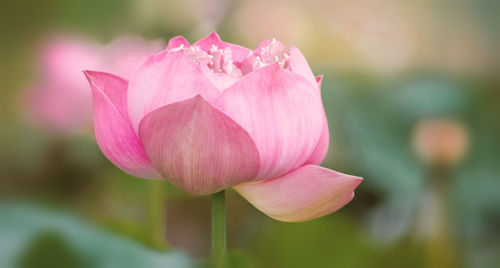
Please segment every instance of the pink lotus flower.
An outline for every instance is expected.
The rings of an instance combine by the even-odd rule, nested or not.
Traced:
[[[97,141],[104,154],[117,166],[131,175],[143,178],[164,178],[183,190],[196,195],[212,194],[231,186],[257,208],[273,218],[284,221],[304,221],[325,215],[339,209],[354,197],[353,191],[361,182],[361,178],[343,174],[319,166],[328,150],[329,132],[320,94],[321,77],[315,78],[301,52],[293,46],[289,49],[276,40],[262,42],[255,51],[221,41],[217,33],[213,33],[191,45],[181,36],[171,39],[166,50],[150,57],[138,69],[129,81],[108,73],[89,71],[85,72],[92,88],[94,102],[95,130]]]
[[[152,53],[160,51],[164,45],[161,41],[149,42],[135,38],[127,38],[119,39],[106,46],[99,45],[88,40],[66,36],[59,36],[52,39],[43,47],[40,60],[42,73],[41,78],[31,91],[27,92],[27,97],[25,105],[34,121],[53,130],[64,133],[82,129],[92,124],[92,96],[88,89],[88,83],[81,73],[84,69],[109,70],[125,78],[129,78],[140,62]]]

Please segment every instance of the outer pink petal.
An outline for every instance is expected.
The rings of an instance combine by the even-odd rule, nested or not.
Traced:
[[[257,70],[245,76],[235,84],[223,92],[214,105],[241,125],[250,135],[256,144],[260,154],[261,162],[261,168],[258,177],[262,179],[279,176],[302,165],[310,156],[319,140],[322,126],[322,109],[321,100],[316,88],[299,75],[282,69],[276,63]]]
[[[319,141],[310,157],[306,162],[306,164],[312,164],[319,165],[324,159],[326,155],[329,148],[329,132],[328,123],[325,111],[323,108],[323,113],[322,117],[323,119],[323,123],[322,127],[321,134]],[[321,85],[323,77],[322,75],[316,77],[316,79],[318,86],[318,90],[321,90]]]
[[[126,107],[126,103],[127,81],[113,75],[101,72],[85,71],[85,74],[92,88],[94,112],[94,123],[96,139],[102,151],[110,161],[124,171],[134,176],[144,178],[155,178],[159,177],[144,150],[137,136],[131,126]]]
[[[292,71],[301,75],[305,78],[311,83],[315,85],[317,83],[314,75],[307,61],[299,49],[293,46],[291,46],[290,51],[290,67]]]
[[[178,48],[183,45],[185,47],[186,47],[190,46],[189,42],[183,37],[181,36],[177,36],[170,39],[167,47],[166,50],[170,50],[173,49]]]
[[[216,45],[218,48],[223,49],[230,47],[232,54],[233,60],[237,62],[241,62],[248,56],[251,51],[250,49],[237,45],[225,42],[221,40],[218,34],[215,31],[193,44],[193,46],[198,46],[205,51],[209,51],[212,45]]]
[[[178,187],[192,194],[198,195],[215,193],[225,188],[254,179],[259,169],[259,154],[255,145],[248,133],[239,125],[223,113],[213,107],[202,97],[199,95],[188,100],[171,104],[156,110],[147,115],[141,122],[139,130],[141,140],[147,153],[160,174]]]
[[[215,99],[219,92],[204,75],[199,65],[198,65],[181,51],[177,52],[164,52],[151,56],[137,72],[130,81],[128,92],[128,107],[133,128],[137,133],[140,120],[147,114],[152,111],[168,104],[188,99],[200,94],[210,101]]]
[[[246,183],[236,186],[235,189],[237,191],[254,206],[269,216],[280,221],[295,222],[306,221],[326,215],[339,209],[353,199],[354,195],[354,189],[361,183],[362,178],[344,174],[318,166],[312,165],[307,165],[299,168],[292,172],[278,178],[263,181]]]

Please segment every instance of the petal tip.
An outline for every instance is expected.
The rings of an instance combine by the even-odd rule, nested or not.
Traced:
[[[86,78],[91,88],[93,94],[96,89],[97,85],[96,86],[97,75],[100,73],[96,71],[86,70],[84,70],[82,71]]]
[[[170,50],[178,47],[182,45],[186,45],[189,46],[189,42],[182,36],[181,35],[173,37],[169,41],[166,50]]]
[[[321,85],[323,79],[323,75],[318,75],[314,78],[316,78],[316,82],[320,85]]]
[[[221,39],[219,35],[214,31],[212,31],[207,35],[199,40],[192,45],[197,46],[199,46],[202,50],[206,51],[210,49],[211,46],[215,44],[216,45],[221,47],[219,48],[223,48],[227,46],[223,45],[225,44]]]
[[[362,183],[363,179],[364,178],[358,177],[353,177],[350,182],[352,186],[351,186],[352,188],[353,193],[355,189]]]
[[[214,30],[210,32],[207,36],[208,37],[215,38],[220,41],[221,41],[219,34]]]
[[[82,71],[85,76],[89,82],[93,79],[93,74],[94,76],[95,71],[88,70],[84,70]]]
[[[127,83],[129,82],[125,79],[121,77],[110,73],[98,71],[88,70],[82,70],[83,73],[89,82],[91,86],[96,86],[100,79],[102,79],[106,77],[109,77],[121,81],[119,82],[123,82]]]
[[[363,178],[361,177],[350,175],[344,175],[348,177],[345,178],[351,182],[351,183],[355,184],[356,188],[363,180]]]

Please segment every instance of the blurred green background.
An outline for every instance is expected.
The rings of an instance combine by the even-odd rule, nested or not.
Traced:
[[[303,1],[147,0],[76,1],[64,0],[2,1],[0,12],[0,77],[0,267],[188,267],[202,264],[209,254],[210,202],[209,197],[192,197],[161,181],[168,201],[156,207],[166,213],[167,238],[174,251],[161,251],[161,233],[151,234],[151,188],[151,182],[130,177],[107,161],[89,134],[59,135],[34,126],[24,119],[19,96],[36,81],[39,47],[48,35],[60,32],[76,33],[105,43],[122,34],[135,34],[154,39],[183,35],[192,42],[216,29],[224,40],[254,48],[263,40],[275,37],[286,44],[299,47],[308,60],[314,73],[324,75],[322,93],[331,133],[331,145],[323,166],[364,177],[353,201],[336,213],[306,223],[280,223],[265,216],[232,191],[228,192],[228,242],[234,267],[500,267],[500,103],[498,41],[500,2],[495,0],[363,1],[338,1],[316,0]],[[443,117],[465,134],[463,144],[449,143],[458,148],[453,163],[429,163],[416,144],[419,126]],[[452,140],[456,133],[451,130],[442,140]]]

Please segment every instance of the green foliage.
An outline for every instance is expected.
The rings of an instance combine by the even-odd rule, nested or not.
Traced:
[[[17,267],[21,268],[40,267],[95,267],[99,268],[116,267],[130,268],[143,267],[192,267],[193,263],[186,254],[178,251],[154,251],[141,246],[126,238],[106,232],[87,223],[75,215],[64,212],[58,212],[26,204],[3,204],[0,208],[0,235],[1,239],[0,244],[0,267]]]
[[[79,268],[88,267],[89,263],[85,263],[85,259],[76,252],[67,241],[56,232],[52,231],[45,231],[47,232],[42,232],[36,237],[32,241],[28,246],[21,254],[19,258],[19,268],[35,268],[42,267],[61,268],[70,267]]]

